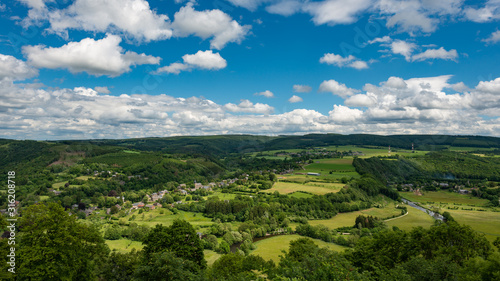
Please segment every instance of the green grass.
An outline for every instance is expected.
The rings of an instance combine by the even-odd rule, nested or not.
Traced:
[[[52,185],[53,189],[58,190],[61,188],[59,187],[63,187],[67,181],[63,182],[55,183]]]
[[[129,252],[134,248],[137,250],[141,250],[143,247],[142,243],[137,241],[133,241],[128,239],[120,239],[118,240],[105,240],[107,245],[108,245],[111,250],[115,250],[119,252],[124,253]]]
[[[40,201],[44,201],[50,198],[49,196],[39,196],[40,200]]]
[[[430,205],[435,205],[439,203],[442,205],[453,205],[454,203],[459,204],[465,205],[482,206],[488,202],[488,200],[475,197],[471,195],[467,195],[461,194],[455,192],[443,191],[438,191],[434,192],[430,191],[431,192],[423,192],[423,195],[417,195],[412,192],[399,192],[402,197],[414,202],[418,202],[425,206],[430,207]]]
[[[294,192],[288,195],[295,198],[309,198],[313,197],[313,195],[306,193],[302,192],[298,191],[300,192]]]
[[[172,224],[174,220],[178,219],[182,219],[187,221],[194,226],[207,226],[212,224],[211,218],[206,218],[200,213],[186,212],[182,211],[178,211],[178,214],[174,214],[166,209],[160,208],[162,209],[157,209],[146,212],[143,212],[143,214],[138,214],[138,210],[137,210],[121,219],[123,219],[126,221],[135,214],[136,215],[136,219],[132,221],[140,225],[145,225],[151,227],[153,227],[158,224],[163,224],[164,226],[168,226]],[[160,210],[164,210],[164,214],[160,214]],[[144,213],[144,219],[141,217]]]
[[[299,191],[312,193],[313,194],[321,195],[329,193],[337,192],[343,188],[344,184],[327,183],[323,183],[311,182],[306,184],[302,184],[286,182],[276,182],[271,189],[265,190],[263,192],[272,193],[277,191],[281,194],[288,194]]]
[[[434,224],[434,220],[432,217],[425,213],[409,206],[407,207],[408,215],[388,221],[386,223],[388,227],[392,228],[392,226],[396,226],[401,229],[407,231],[413,230],[411,228],[422,226],[420,227],[428,228]]]
[[[492,242],[498,237],[500,237],[500,212],[484,211],[458,210],[453,210],[443,209],[443,211],[448,211],[457,222],[461,224],[465,224],[471,226],[475,230],[481,233],[484,233],[487,239]]]
[[[486,151],[484,152],[491,151],[492,151],[496,148],[492,148],[476,147],[464,147],[450,146],[449,145],[448,150],[453,151],[462,151],[466,152],[471,151]]]
[[[290,242],[304,237],[299,235],[281,235],[255,242],[256,249],[251,252],[251,254],[261,256],[265,260],[272,260],[277,263],[280,261],[279,256],[283,255],[282,251],[288,251]],[[332,250],[337,251],[342,251],[346,249],[346,247],[340,246],[332,243],[328,243],[317,239],[311,239],[320,247],[326,247]]]
[[[124,153],[136,154],[140,154],[140,152],[128,150],[123,150]]]
[[[364,155],[358,157],[363,158],[367,158],[377,156],[388,156],[388,147],[362,147],[351,145],[353,146],[337,146],[339,147],[332,146],[328,147],[330,151],[336,149],[339,151],[358,151],[363,153]],[[421,155],[428,153],[428,151],[422,151],[416,150],[415,153],[411,153],[411,149],[400,149],[392,147],[391,150],[391,155],[400,154],[398,155],[403,155],[407,157]]]
[[[309,221],[309,224],[314,226],[319,225],[323,225],[331,229],[335,229],[341,227],[354,226],[355,220],[359,215],[370,216],[381,218],[386,218],[395,215],[399,215],[402,211],[392,206],[387,206],[383,208],[370,208],[365,210],[346,213],[342,213],[338,214],[331,219],[323,220],[313,220]]]
[[[204,255],[205,259],[207,262],[208,266],[210,266],[218,259],[222,256],[222,255],[210,250],[204,250]]]
[[[76,179],[82,180],[95,179],[97,178],[93,176],[78,176],[80,177],[76,177]]]
[[[216,191],[214,193],[204,197],[204,199],[209,199],[207,198],[216,196],[221,200],[228,200],[233,199],[235,198],[237,194],[231,193],[224,193]]]

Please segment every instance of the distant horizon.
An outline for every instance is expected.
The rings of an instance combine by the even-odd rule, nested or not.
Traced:
[[[306,134],[275,135],[244,134],[225,134],[203,135],[188,135],[166,136],[151,136],[141,137],[121,138],[81,139],[17,139],[0,137],[0,139],[4,140],[23,141],[47,141],[51,142],[66,141],[94,141],[101,140],[105,141],[122,140],[145,139],[164,139],[171,138],[194,137],[201,137],[232,136],[242,136],[271,137],[288,137],[314,135],[339,135],[343,136],[362,135],[369,135],[386,137],[399,136],[438,136],[461,137],[477,137],[496,138],[500,138],[500,136],[477,135],[447,134],[396,134],[386,135],[380,134],[358,133],[349,134],[331,133],[308,133]]]

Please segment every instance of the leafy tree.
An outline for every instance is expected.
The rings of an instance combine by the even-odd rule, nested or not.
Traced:
[[[224,240],[223,239],[219,245],[218,252],[221,253],[225,254],[230,252],[230,245]]]
[[[134,247],[130,253],[121,253],[113,251],[99,267],[100,274],[99,276],[100,280],[105,281],[127,281],[132,280],[135,271],[139,264],[139,256]]]
[[[116,225],[111,225],[113,226],[108,227],[105,232],[104,235],[104,239],[111,240],[117,240],[121,238],[121,231],[120,227]]]
[[[326,248],[320,248],[311,240],[307,238],[301,238],[290,243],[289,251],[280,260],[279,266],[273,274],[276,280],[323,280],[327,281],[334,280],[371,280],[367,275],[358,273],[349,261],[344,258],[341,254]]]
[[[207,248],[215,251],[218,248],[219,244],[216,236],[214,235],[208,235],[205,239],[206,242],[205,243],[207,246]]]
[[[94,227],[76,222],[75,216],[69,216],[60,205],[53,203],[32,205],[24,211],[19,225],[22,230],[19,232],[20,240],[18,276],[22,276],[25,280],[95,280],[96,267],[110,251],[98,230]]]
[[[207,273],[209,280],[261,280],[256,278],[263,273],[268,271],[274,267],[273,263],[265,262],[262,257],[251,255],[246,257],[236,253],[230,253],[216,260],[210,269]]]
[[[146,258],[151,258],[153,253],[160,253],[165,251],[169,251],[177,256],[177,257],[191,261],[198,265],[202,269],[206,267],[206,262],[204,259],[203,246],[199,237],[190,223],[184,220],[176,219],[171,226],[167,227],[160,225],[156,225],[149,233],[143,242],[144,246],[143,250]]]
[[[169,280],[189,281],[194,280],[200,280],[200,268],[198,264],[190,260],[188,260],[178,257],[174,253],[167,251],[153,253],[148,261],[140,265],[135,272],[135,280],[144,281]]]

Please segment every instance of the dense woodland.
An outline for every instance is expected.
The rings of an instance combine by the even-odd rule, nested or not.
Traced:
[[[366,209],[378,205],[381,197],[399,201],[401,186],[411,183],[432,190],[436,181],[457,185],[475,185],[474,196],[490,200],[490,206],[498,206],[499,188],[489,188],[488,184],[500,181],[500,158],[482,157],[443,150],[444,145],[500,148],[500,139],[487,137],[333,135],[320,135],[267,137],[261,136],[229,136],[45,142],[0,140],[0,169],[3,181],[7,182],[7,171],[16,171],[16,200],[20,201],[16,246],[16,275],[7,274],[8,263],[0,265],[1,280],[499,280],[500,273],[500,238],[492,244],[468,226],[458,224],[448,213],[444,222],[437,221],[430,229],[416,228],[409,232],[387,227],[381,219],[361,216],[352,221],[352,226],[331,230],[321,225],[313,226],[307,222],[314,219],[330,219],[338,214]],[[280,172],[298,168],[316,156],[288,157],[284,159],[270,159],[247,154],[260,151],[350,144],[390,146],[406,150],[413,141],[417,147],[433,148],[430,154],[409,158],[397,155],[389,157],[355,158],[353,164],[360,177],[345,179],[345,186],[339,192],[300,198],[274,193],[259,192],[272,187]],[[172,225],[149,227],[139,225],[131,218],[126,222],[113,215],[118,213],[117,204],[131,209],[131,202],[147,201],[146,195],[162,190],[170,192],[160,200],[166,211],[174,213],[184,211],[211,219],[211,225],[204,228],[202,237],[198,229],[185,220],[175,220]],[[253,239],[271,234],[293,233],[349,247],[345,253],[319,248],[308,237],[294,241],[278,263],[249,254],[254,248]],[[204,190],[197,190],[187,195],[179,192],[180,183],[191,189],[197,183],[219,182],[228,179],[236,180],[219,188],[221,192],[238,194],[231,199],[221,199]],[[142,242],[143,250],[123,253],[110,250],[104,241],[122,238]],[[7,221],[1,216],[0,230],[5,231],[0,242],[0,254],[5,257],[11,250],[8,241]],[[112,210],[102,219],[86,215],[84,211],[91,206]],[[203,253],[204,248],[224,255],[208,267]],[[2,192],[0,207],[5,210],[9,202]],[[57,196],[52,187],[58,182],[67,182],[59,188]],[[231,253],[231,245],[239,244],[239,249]],[[348,231],[348,238],[337,234]],[[406,207],[401,207],[401,214],[406,214]],[[237,222],[239,227],[233,228],[231,222]],[[137,215],[146,215],[141,208]],[[289,226],[293,223],[297,225],[294,230]]]

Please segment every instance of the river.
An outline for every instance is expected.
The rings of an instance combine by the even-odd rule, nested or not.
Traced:
[[[406,199],[402,198],[402,201],[412,207],[424,212],[429,215],[435,219],[442,221],[444,221],[444,217],[442,215],[426,209],[417,205],[417,204]]]

